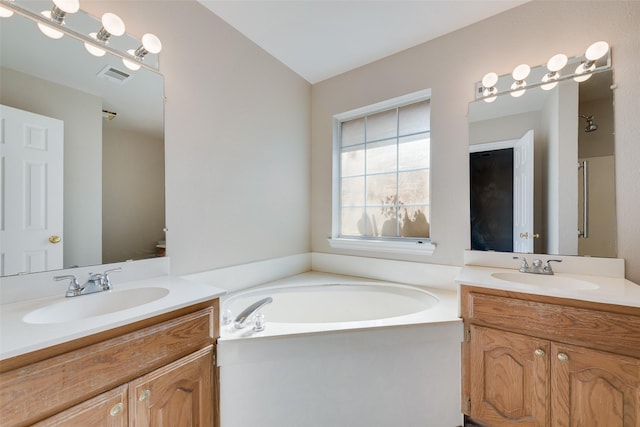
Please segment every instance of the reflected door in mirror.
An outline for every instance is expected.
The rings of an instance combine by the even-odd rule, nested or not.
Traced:
[[[513,148],[470,153],[471,233],[471,250],[513,252],[513,208],[514,204],[513,193]]]
[[[62,268],[63,260],[63,244],[61,239],[63,228],[63,121],[9,107],[0,104],[1,166],[2,210],[2,227],[0,234],[2,245],[0,257],[2,275],[36,272]],[[4,209],[12,205],[15,209]]]

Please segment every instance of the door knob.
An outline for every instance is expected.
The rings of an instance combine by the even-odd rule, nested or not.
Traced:
[[[569,356],[565,353],[558,353],[557,358],[561,361],[567,361],[569,358]]]
[[[139,397],[139,401],[145,401],[149,399],[151,394],[151,392],[149,389],[145,389],[140,395]]]
[[[526,233],[520,233],[520,237],[525,239],[529,238],[529,236],[528,232],[524,232]],[[534,233],[536,234],[532,234],[531,238],[538,238],[540,237],[539,233]]]
[[[122,403],[118,403],[112,407],[109,412],[111,416],[115,416],[119,414],[123,411],[124,407],[124,404]]]
[[[51,235],[48,240],[49,240],[49,242],[53,244],[57,244],[57,243],[61,242],[61,237],[56,235]]]
[[[539,348],[535,350],[534,353],[536,356],[541,357],[545,355],[545,351],[542,349]]]

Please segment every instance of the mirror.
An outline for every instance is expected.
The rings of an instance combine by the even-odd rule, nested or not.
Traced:
[[[480,100],[469,104],[471,216],[472,250],[608,257],[616,257],[616,227],[614,158],[613,71],[609,69],[592,75],[588,80],[578,84],[571,78],[560,81],[556,88],[546,91],[533,86],[519,98],[502,93],[491,103]],[[526,136],[530,131],[533,147],[527,148]]]
[[[164,83],[161,75],[145,67],[133,72],[126,68],[120,58],[107,52],[103,57],[90,56],[81,41],[67,35],[57,40],[43,35],[32,20],[17,13],[8,18],[0,18],[0,104],[17,110],[52,118],[63,122],[63,189],[46,196],[50,199],[62,199],[62,227],[49,230],[53,242],[57,236],[63,253],[60,263],[53,265],[46,257],[19,255],[17,265],[10,265],[6,253],[15,246],[4,234],[2,241],[3,262],[2,276],[8,275],[142,259],[163,255],[165,216],[164,179]],[[98,31],[101,24],[83,11],[65,16],[65,22]],[[2,201],[3,219],[8,221],[21,204],[4,196]],[[51,10],[51,2],[25,2],[31,10]],[[109,44],[117,44],[116,37],[112,37]],[[18,236],[17,243],[25,240]]]

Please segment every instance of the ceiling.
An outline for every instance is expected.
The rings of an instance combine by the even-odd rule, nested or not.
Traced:
[[[522,4],[529,0],[311,0],[197,0],[202,4],[262,48],[309,82],[313,84],[326,79],[444,35]]]

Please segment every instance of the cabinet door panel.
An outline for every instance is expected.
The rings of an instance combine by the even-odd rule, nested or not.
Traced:
[[[479,327],[471,325],[471,346],[469,382],[472,418],[495,427],[504,426],[547,426],[548,401],[548,364],[549,342],[521,335]]]
[[[553,374],[551,378],[552,394],[554,398],[552,404],[552,426],[557,427],[581,426],[598,427],[640,427],[640,359],[626,357],[579,347],[552,343],[551,361]]]
[[[42,421],[34,425],[34,427],[43,427],[62,426],[69,427],[73,426],[82,427],[88,426],[115,427],[126,427],[128,422],[127,409],[127,386],[123,386],[102,394]]]
[[[213,424],[213,346],[206,348],[155,371],[130,383],[130,388],[131,426],[172,427],[209,426]]]

